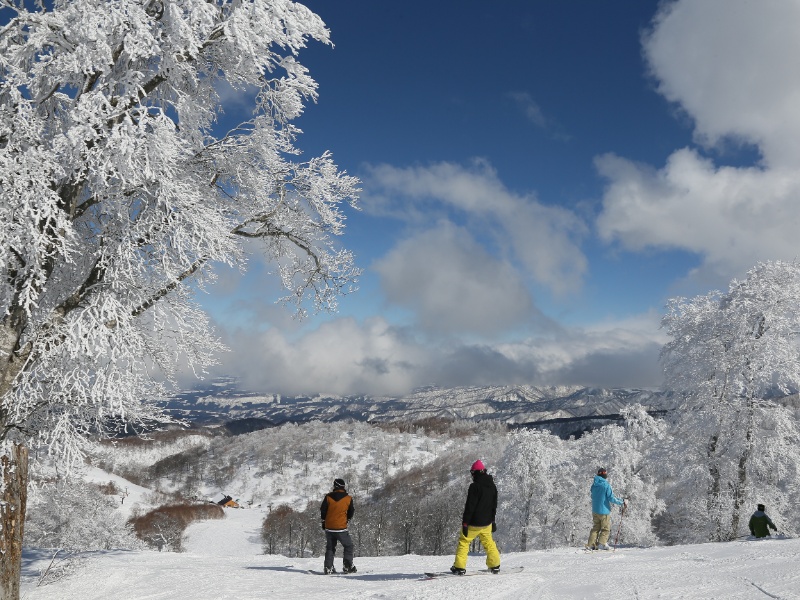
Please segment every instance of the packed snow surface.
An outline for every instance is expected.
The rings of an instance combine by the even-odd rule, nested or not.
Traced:
[[[648,548],[620,548],[612,552],[585,553],[578,548],[503,554],[503,567],[524,566],[523,573],[423,580],[422,572],[448,570],[452,556],[356,557],[357,574],[332,577],[307,573],[307,569],[322,569],[322,558],[291,558],[262,554],[259,533],[264,513],[255,509],[226,509],[226,519],[194,523],[187,531],[184,553],[162,553],[151,551],[108,551],[88,554],[67,575],[37,588],[40,572],[49,565],[52,553],[28,552],[25,557],[22,597],[28,600],[104,600],[115,597],[130,600],[169,600],[328,599],[374,598],[379,599],[460,599],[468,598],[551,599],[609,598],[620,599],[800,599],[800,539],[769,539],[710,544]],[[483,555],[469,556],[468,571],[485,568]],[[341,568],[341,547],[334,563]]]

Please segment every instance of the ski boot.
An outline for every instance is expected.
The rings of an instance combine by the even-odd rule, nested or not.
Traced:
[[[450,571],[452,573],[456,575],[465,575],[466,573],[466,569],[462,568],[458,568],[454,566],[451,566]]]
[[[325,566],[324,569],[324,574],[336,574],[336,571],[334,567],[332,565],[331,567]]]

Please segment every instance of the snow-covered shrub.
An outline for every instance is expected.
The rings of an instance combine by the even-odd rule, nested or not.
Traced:
[[[119,500],[106,494],[107,490],[93,484],[70,480],[59,480],[40,487],[33,496],[28,508],[25,529],[25,543],[26,547],[57,548],[73,551],[112,549],[135,549],[143,546],[133,534],[132,528],[126,524],[124,516],[117,510]]]

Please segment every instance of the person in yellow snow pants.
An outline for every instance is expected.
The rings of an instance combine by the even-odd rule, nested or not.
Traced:
[[[473,480],[469,487],[462,519],[462,525],[453,566],[449,570],[454,574],[463,576],[466,572],[467,559],[469,546],[474,537],[479,537],[482,544],[486,551],[486,566],[493,573],[499,573],[500,565],[500,555],[497,547],[492,537],[492,533],[496,530],[495,520],[497,508],[497,490],[492,477],[488,474],[482,461],[478,460],[473,463],[470,472]]]
[[[500,555],[497,547],[492,537],[492,525],[482,527],[476,527],[468,526],[466,536],[462,530],[460,534],[453,566],[457,569],[466,569],[468,552],[470,544],[475,537],[478,537],[486,552],[486,564],[487,568],[497,568],[500,564]]]

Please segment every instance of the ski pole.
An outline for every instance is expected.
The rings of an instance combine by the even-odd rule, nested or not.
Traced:
[[[618,529],[614,543],[614,552],[616,549],[618,540],[619,540],[620,531],[621,531],[622,520],[624,516],[626,507],[627,507],[627,499],[625,499],[625,501],[621,510],[620,516],[620,520],[619,524]]]

